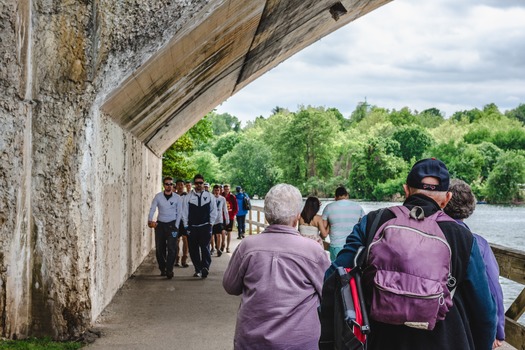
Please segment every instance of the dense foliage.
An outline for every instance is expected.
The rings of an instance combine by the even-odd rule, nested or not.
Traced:
[[[437,157],[446,163],[452,176],[462,179],[471,184],[478,199],[494,203],[522,202],[525,179],[525,105],[521,104],[515,109],[501,113],[496,105],[488,104],[482,110],[476,109],[455,112],[448,120],[436,107],[421,112],[413,111],[406,107],[400,110],[389,110],[361,102],[347,119],[335,108],[302,106],[295,113],[276,106],[268,118],[259,117],[242,128],[238,119],[228,114],[210,113],[166,151],[163,172],[179,178],[190,178],[197,172],[203,173],[207,181],[214,183],[230,183],[234,186],[241,185],[248,193],[263,196],[272,185],[281,182],[291,183],[299,188],[305,196],[310,194],[322,197],[332,197],[336,186],[346,185],[353,198],[372,200],[393,200],[402,197],[402,185],[411,166],[418,158]]]

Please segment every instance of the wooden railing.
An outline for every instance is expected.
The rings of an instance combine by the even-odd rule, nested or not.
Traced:
[[[525,286],[525,253],[521,251],[494,244],[490,244],[492,249],[498,262],[501,276]],[[525,311],[525,287],[505,313],[506,318],[505,329],[507,343],[520,350],[525,350],[525,325],[519,323],[518,321]],[[263,218],[263,207],[253,206],[249,213],[246,223],[249,225],[248,234],[260,233],[268,224]]]
[[[490,244],[498,263],[500,270],[500,276],[501,276],[525,286],[525,252],[494,244]],[[506,342],[520,350],[525,350],[525,325],[518,323],[518,319],[522,316],[525,310],[525,287],[505,313],[506,320],[505,324]]]
[[[252,208],[248,214],[248,218],[245,223],[248,225],[248,229],[247,233],[251,235],[251,234],[255,233],[257,234],[261,232],[269,224],[264,220],[263,216],[264,208],[259,206],[253,206],[252,204]],[[253,231],[255,227],[255,232]]]

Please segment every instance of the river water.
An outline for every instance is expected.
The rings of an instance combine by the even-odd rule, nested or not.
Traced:
[[[500,206],[496,205],[480,204],[476,208],[472,216],[465,220],[471,230],[485,237],[489,242],[519,250],[525,252],[525,206]],[[524,286],[504,278],[500,277],[500,281],[504,294],[504,302],[506,310],[509,307],[523,289]],[[366,213],[373,210],[394,205],[400,205],[399,202],[364,202],[358,202],[363,208]],[[252,200],[252,205],[264,206],[263,200]],[[323,205],[319,213],[321,213],[325,206],[333,200],[322,200]],[[520,318],[520,323],[525,324],[525,315]]]

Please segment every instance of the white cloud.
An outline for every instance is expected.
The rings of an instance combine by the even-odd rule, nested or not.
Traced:
[[[395,0],[315,43],[258,79],[217,108],[219,113],[227,112],[244,121],[251,120],[260,115],[267,117],[275,106],[296,110],[299,105],[337,107],[345,116],[349,116],[357,104],[365,99],[371,104],[390,109],[399,109],[405,106],[418,111],[433,107],[439,108],[449,116],[455,111],[482,107],[488,103],[495,103],[502,111],[513,108],[525,102],[525,5],[522,1],[468,1],[441,0],[437,1]]]

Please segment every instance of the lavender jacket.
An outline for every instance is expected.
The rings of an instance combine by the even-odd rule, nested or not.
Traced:
[[[223,287],[229,294],[242,296],[237,318],[234,345],[235,349],[299,349],[303,350],[318,349],[318,342],[320,334],[320,326],[317,309],[320,303],[324,272],[331,265],[327,255],[316,241],[303,237],[294,227],[280,225],[270,225],[261,234],[248,237],[242,241],[234,252],[223,277]]]
[[[499,266],[487,240],[479,234],[473,233],[484,261],[489,284],[490,291],[496,303],[497,309],[497,324],[496,339],[501,340],[505,340],[505,310],[503,300],[503,295],[502,288],[499,282]],[[463,221],[456,220],[460,224],[471,230]]]

